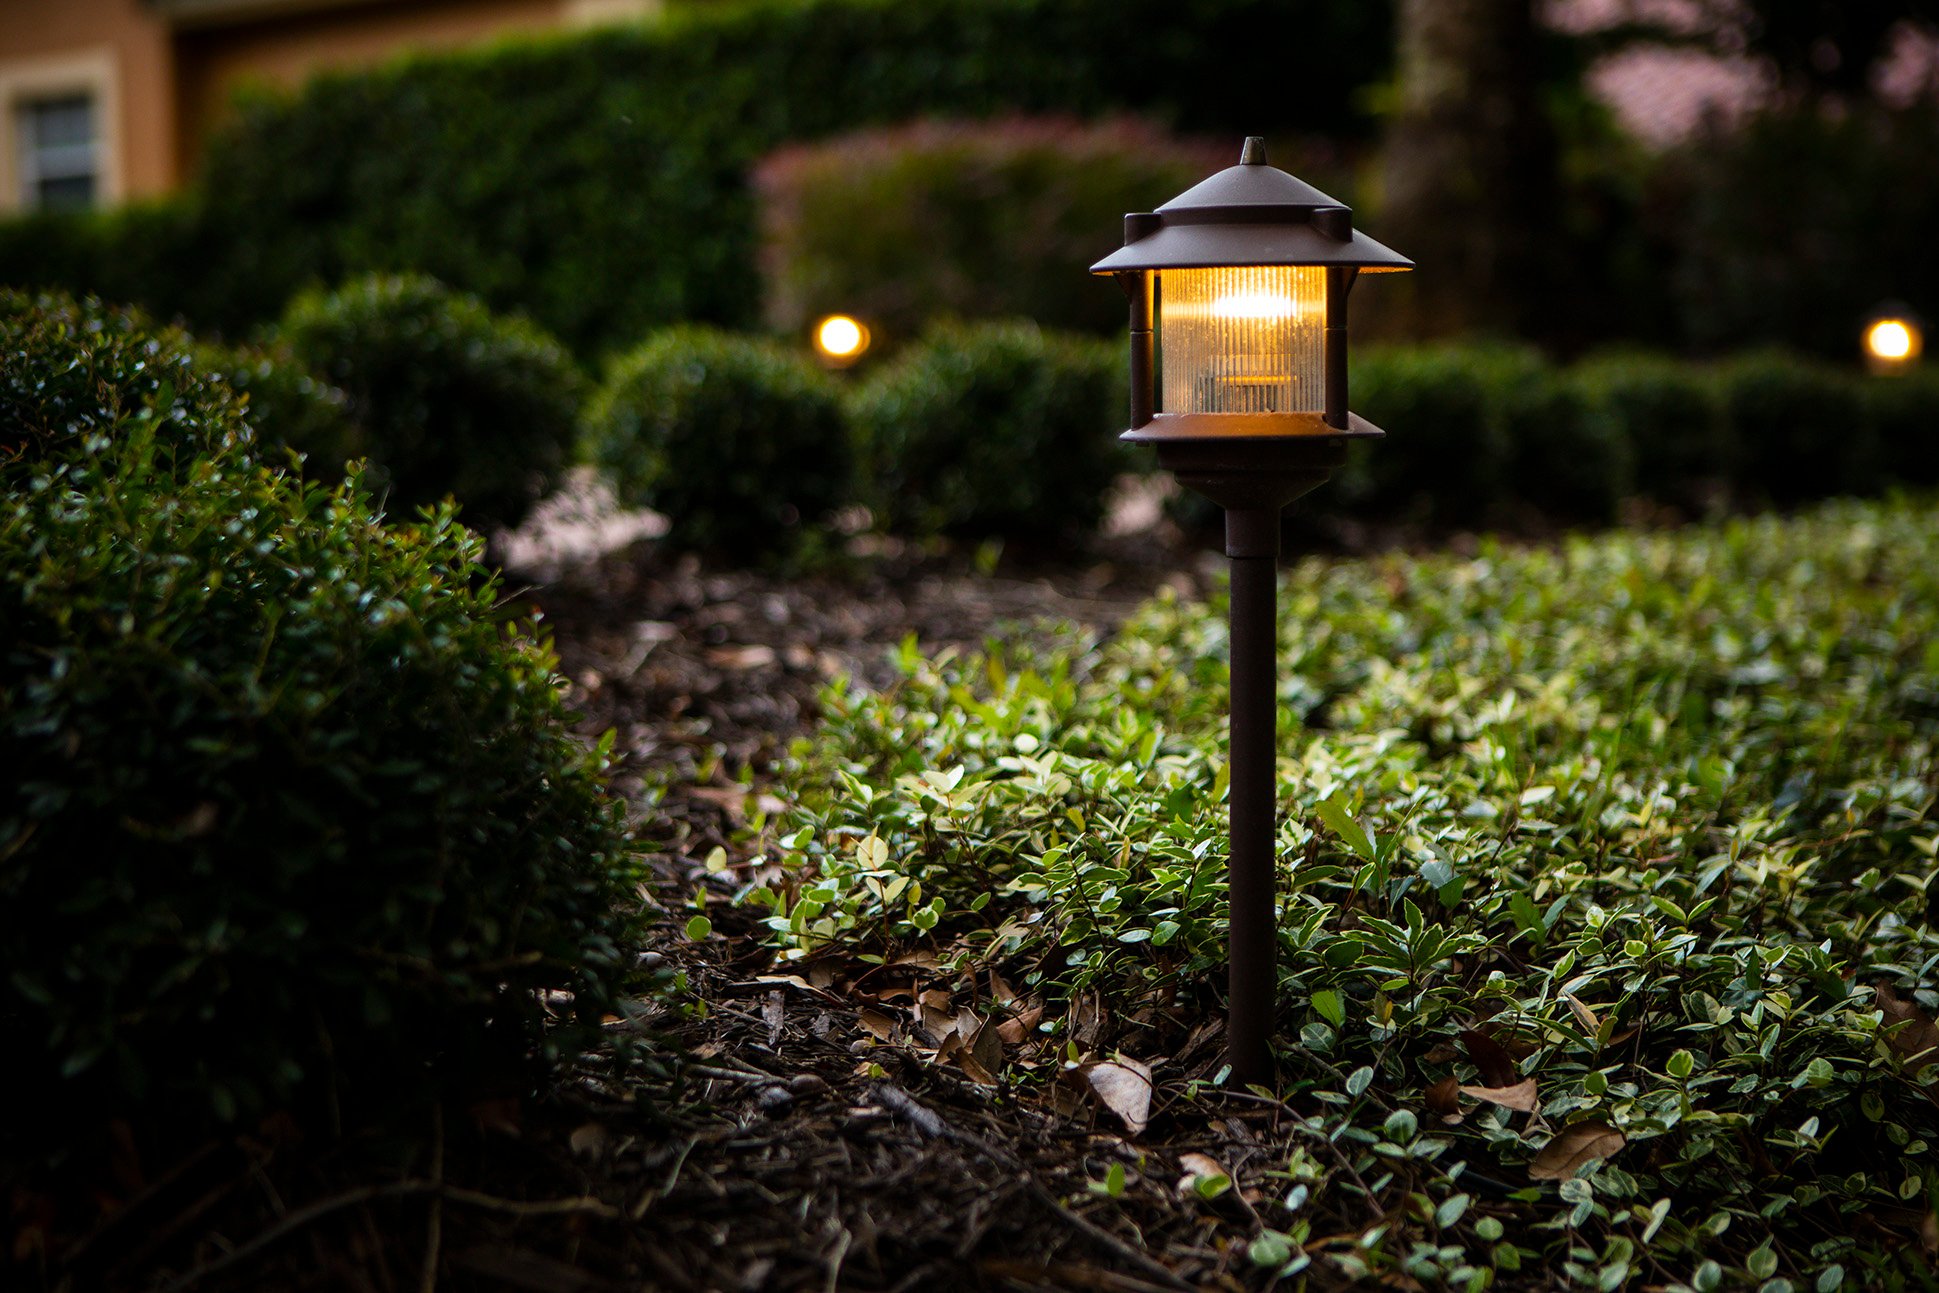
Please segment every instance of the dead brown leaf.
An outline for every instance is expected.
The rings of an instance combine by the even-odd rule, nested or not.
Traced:
[[[989,1021],[978,1021],[966,1035],[959,1026],[958,1036],[964,1039],[955,1056],[957,1063],[972,1080],[982,1085],[998,1085],[1003,1066],[1002,1042],[998,1034],[998,1028]]]
[[[708,663],[717,668],[736,670],[744,670],[772,666],[778,657],[772,647],[757,644],[753,645],[733,645],[711,648],[705,654]]]
[[[1485,1034],[1473,1029],[1465,1029],[1460,1035],[1462,1043],[1479,1071],[1484,1086],[1490,1088],[1506,1088],[1517,1084],[1518,1078],[1515,1059],[1502,1044]]]
[[[1565,1180],[1573,1177],[1581,1167],[1592,1160],[1610,1158],[1625,1146],[1626,1138],[1623,1133],[1603,1122],[1591,1120],[1573,1124],[1561,1131],[1536,1154],[1529,1167],[1530,1178],[1538,1180]]]
[[[1535,1112],[1540,1106],[1536,1079],[1531,1077],[1509,1086],[1493,1087],[1459,1086],[1460,1093],[1504,1107],[1525,1112]]]
[[[1599,1036],[1601,1025],[1600,1020],[1593,1010],[1572,995],[1564,994],[1564,999],[1582,1029],[1592,1038]]]
[[[1179,1164],[1185,1171],[1176,1184],[1177,1193],[1189,1196],[1195,1192],[1197,1181],[1203,1178],[1229,1175],[1221,1164],[1209,1155],[1197,1152],[1187,1152],[1179,1155]]]
[[[1117,1061],[1098,1062],[1087,1067],[1085,1075],[1092,1089],[1103,1103],[1120,1118],[1132,1135],[1140,1134],[1148,1124],[1153,1085],[1150,1067],[1136,1060],[1121,1055]]]
[[[885,1012],[867,1008],[858,1011],[857,1018],[862,1027],[879,1040],[887,1042],[893,1039],[895,1028],[895,1019]]]
[[[1909,1072],[1917,1073],[1935,1059],[1935,1048],[1939,1048],[1939,1027],[1912,1001],[1902,998],[1886,984],[1879,984],[1875,989],[1875,1003],[1882,1013],[1882,1029],[1889,1046],[1901,1058]]]
[[[1424,1098],[1428,1109],[1448,1123],[1458,1123],[1462,1118],[1459,1107],[1459,1082],[1450,1074],[1427,1087]]]
[[[998,1033],[1002,1041],[1010,1045],[1020,1045],[1027,1040],[1042,1018],[1044,1012],[1041,1004],[1034,1004],[1025,1008],[1017,1015],[1003,1021],[998,1027]]]

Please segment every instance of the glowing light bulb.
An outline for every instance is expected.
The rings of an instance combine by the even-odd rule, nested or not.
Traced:
[[[1158,287],[1160,379],[1160,411],[1171,413],[1273,413],[1320,412],[1324,405],[1324,327],[1326,296],[1325,270],[1310,266],[1251,266],[1163,270]]]
[[[1877,358],[1885,360],[1903,360],[1911,357],[1914,347],[1913,332],[1903,320],[1886,319],[1873,323],[1866,333],[1866,347],[1870,354]]]
[[[1275,320],[1292,318],[1296,310],[1295,304],[1289,296],[1267,291],[1241,291],[1217,297],[1210,306],[1212,316],[1223,319]]]
[[[819,321],[814,332],[815,347],[825,361],[839,365],[853,362],[869,349],[870,335],[866,326],[850,316],[835,313]]]

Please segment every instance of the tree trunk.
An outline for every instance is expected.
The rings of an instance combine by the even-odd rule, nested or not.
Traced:
[[[1386,144],[1378,235],[1420,263],[1406,290],[1380,306],[1380,331],[1432,336],[1478,331],[1537,337],[1550,322],[1559,238],[1555,139],[1543,102],[1535,0],[1401,0],[1397,26],[1398,102]]]

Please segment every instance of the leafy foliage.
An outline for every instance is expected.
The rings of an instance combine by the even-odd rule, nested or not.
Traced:
[[[356,429],[348,454],[371,463],[370,484],[386,492],[391,510],[404,513],[455,496],[468,523],[481,530],[517,524],[563,466],[576,433],[584,382],[572,359],[548,334],[522,318],[495,315],[483,303],[425,277],[372,275],[349,282],[333,292],[309,291],[292,302],[282,321],[280,340],[294,356],[344,392]],[[284,433],[295,448],[311,453],[325,472],[341,464],[344,450],[338,428],[284,424]]]
[[[1807,109],[1763,113],[1738,131],[1698,139],[1666,160],[1645,218],[1658,228],[1671,271],[1656,286],[1673,294],[1686,341],[1703,347],[1781,345],[1827,356],[1856,358],[1862,326],[1873,310],[1888,300],[1908,300],[1929,309],[1939,298],[1939,259],[1930,254],[1932,228],[1939,227],[1939,176],[1928,161],[1939,148],[1939,106],[1928,103],[1899,114],[1863,109],[1833,113]]]
[[[483,49],[408,58],[371,71],[320,77],[293,99],[258,97],[208,149],[199,192],[155,223],[0,224],[0,283],[57,283],[187,315],[199,327],[233,330],[274,318],[295,290],[370,270],[422,272],[532,317],[584,352],[613,351],[680,320],[749,326],[758,304],[756,211],[745,173],[780,144],[929,115],[1129,111],[1230,137],[1283,125],[1314,133],[1364,136],[1373,122],[1358,91],[1383,77],[1392,55],[1386,4],[1205,0],[1186,9],[1162,0],[759,0],[668,14],[662,21],[504,42]],[[1299,46],[1330,51],[1288,79],[1284,51]],[[1070,281],[1073,297],[1090,290],[1081,275]]]
[[[1012,118],[985,123],[927,121],[793,146],[762,161],[753,178],[760,197],[767,321],[784,330],[805,329],[812,319],[836,310],[861,316],[890,340],[912,338],[935,318],[1029,318],[1046,327],[1115,334],[1125,327],[1123,296],[1084,281],[1072,271],[1096,259],[1125,211],[1144,210],[1237,159],[1226,151],[1189,146],[1131,120],[1092,125],[1066,119]]]
[[[34,1118],[9,1118],[2,1148],[73,1146],[73,1128],[138,1114],[183,1134],[328,1097],[338,1109],[396,1107],[450,1075],[520,1063],[541,1045],[539,988],[569,989],[592,1028],[619,982],[614,916],[629,866],[624,827],[598,781],[599,759],[568,732],[549,654],[499,609],[499,589],[476,565],[481,546],[443,507],[412,527],[385,527],[354,479],[334,490],[268,469],[253,455],[243,400],[196,365],[186,341],[121,314],[56,301],[30,310],[11,298],[0,312],[2,426],[22,430],[0,468],[0,934],[0,1025],[11,1039],[9,1093]]]
[[[1673,535],[1617,535],[1521,552],[1485,543],[1477,556],[1300,565],[1285,582],[1281,645],[1280,1001],[1283,1089],[1293,1111],[1280,1149],[1285,1195],[1259,1203],[1252,1257],[1271,1271],[1391,1275],[1468,1289],[1537,1265],[1572,1285],[1805,1288],[1900,1278],[1891,1238],[1914,1245],[1930,1188],[1935,935],[1925,892],[1939,842],[1933,773],[1939,716],[1939,529],[1930,506],[1839,504],[1795,520],[1757,519]],[[902,660],[905,681],[884,694],[831,690],[825,733],[799,749],[790,775],[798,819],[782,841],[782,880],[746,892],[792,956],[841,940],[887,955],[927,943],[960,968],[998,968],[1052,1007],[1043,1029],[1058,1048],[1169,1055],[1217,1004],[1224,931],[1224,607],[1159,599],[1113,641]],[[1085,1002],[1103,1002],[1104,1020],[1082,1030]]]
[[[857,389],[850,404],[872,504],[889,529],[902,533],[1041,540],[1088,530],[1099,521],[1110,482],[1131,463],[1117,443],[1125,381],[1116,348],[1082,338],[1042,332],[1026,322],[940,326]]]
[[[847,425],[834,383],[797,353],[774,344],[700,328],[678,328],[659,334],[612,364],[606,382],[587,412],[583,452],[609,473],[621,498],[630,505],[655,508],[669,516],[671,542],[740,559],[756,559],[793,553],[833,511],[854,500],[854,465]]]

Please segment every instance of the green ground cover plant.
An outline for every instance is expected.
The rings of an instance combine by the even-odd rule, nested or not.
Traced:
[[[630,966],[620,948],[633,858],[619,807],[601,785],[603,756],[572,735],[548,648],[506,611],[474,537],[447,506],[387,524],[356,477],[334,488],[301,479],[260,457],[247,403],[183,335],[96,305],[0,296],[0,965],[0,1025],[13,1041],[6,1079],[10,1097],[34,1116],[4,1121],[0,1163],[71,1164],[105,1148],[113,1118],[177,1150],[202,1134],[294,1110],[316,1130],[409,1111],[433,1091],[533,1077],[542,1058],[592,1041]],[[551,988],[576,994],[564,1020],[551,1020],[539,994]]]
[[[1658,534],[1616,534],[1523,551],[1485,542],[1476,555],[1299,564],[1283,582],[1280,705],[1282,1095],[1289,1109],[1251,1208],[1223,1214],[1263,1276],[1412,1278],[1432,1286],[1820,1290],[1917,1285],[1930,1278],[1917,1238],[1934,1200],[1936,935],[1926,890],[1939,846],[1934,743],[1939,736],[1939,510],[1891,501]],[[876,694],[836,684],[821,734],[798,748],[785,778],[795,814],[778,838],[779,869],[742,892],[785,954],[934,952],[966,982],[994,971],[1047,1012],[1019,1050],[1021,1082],[1114,1053],[1156,1062],[1160,1089],[1185,1100],[1215,1071],[1168,1074],[1163,1064],[1218,1007],[1222,987],[1224,605],[1159,598],[1115,637],[929,658],[905,649],[900,683]],[[1098,1191],[1174,1188],[1162,1170],[1129,1185],[1121,1168]]]

